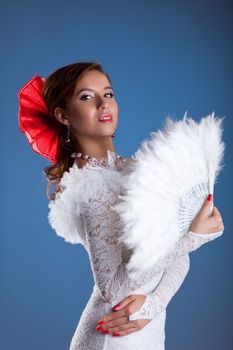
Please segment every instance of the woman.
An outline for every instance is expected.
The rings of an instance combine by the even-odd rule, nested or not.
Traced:
[[[99,63],[87,62],[79,62],[61,68],[52,73],[46,80],[36,76],[21,89],[20,96],[21,100],[19,117],[21,130],[25,133],[34,150],[51,160],[54,164],[46,168],[44,172],[49,182],[48,190],[53,182],[57,185],[55,193],[50,196],[48,220],[56,233],[70,243],[81,243],[88,253],[95,283],[92,294],[82,314],[70,344],[70,350],[98,350],[141,349],[161,350],[165,348],[165,329],[166,307],[183,282],[189,269],[189,253],[202,245],[220,236],[224,229],[221,215],[215,206],[213,210],[212,217],[207,217],[213,198],[210,194],[192,223],[190,230],[177,244],[169,256],[165,258],[162,264],[149,271],[136,281],[131,281],[127,273],[126,265],[131,253],[122,242],[117,242],[122,233],[123,223],[113,208],[119,201],[125,175],[132,171],[135,160],[131,158],[124,158],[117,154],[112,141],[118,120],[118,107],[109,75],[104,71]],[[34,93],[41,100],[32,108],[23,98],[33,82],[38,85]],[[25,114],[31,120],[33,109],[38,109],[38,104],[43,107],[34,117],[41,120],[36,126],[24,121]],[[37,131],[44,129],[43,134]],[[117,309],[116,304],[121,305]]]

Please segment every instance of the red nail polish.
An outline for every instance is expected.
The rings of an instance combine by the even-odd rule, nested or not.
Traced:
[[[212,193],[211,195],[210,193],[207,198],[208,201],[211,201],[213,197]]]
[[[107,330],[103,330],[102,334],[103,333],[106,334],[110,332]]]
[[[120,336],[120,334],[118,333],[113,333],[113,336]]]
[[[98,331],[102,331],[104,329],[100,326],[97,326],[96,329]]]
[[[102,321],[98,321],[99,326],[100,325],[105,323]]]
[[[121,306],[118,304],[112,308],[113,310],[119,308]]]

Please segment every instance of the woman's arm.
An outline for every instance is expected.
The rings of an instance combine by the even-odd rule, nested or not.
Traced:
[[[213,233],[200,233],[189,230],[183,237],[178,240],[174,246],[170,251],[165,258],[158,260],[158,262],[156,265],[155,270],[160,271],[162,270],[160,269],[165,269],[172,265],[175,260],[182,256],[192,252],[198,249],[199,248],[204,244],[210,242],[215,239],[219,237],[223,234],[223,230],[218,231]]]
[[[181,286],[189,270],[190,266],[190,259],[188,254],[184,254],[186,255],[181,256],[175,260],[173,262],[169,267],[165,268],[164,272],[161,279],[159,283],[154,290],[154,291],[146,295],[146,298],[140,309],[128,316],[130,321],[138,319],[152,319],[165,310],[167,306],[173,297]]]
[[[162,271],[172,265],[173,261],[193,250],[195,250],[203,244],[218,237],[221,233],[205,234],[201,235],[191,232],[178,241],[174,250],[154,268],[141,275],[139,279],[132,281],[129,277],[125,262],[122,261],[122,243],[118,243],[118,239],[121,235],[122,231],[122,222],[117,213],[111,208],[118,196],[113,194],[112,198],[107,200],[96,198],[89,199],[89,203],[83,203],[82,217],[83,217],[87,245],[90,262],[95,282],[98,287],[102,297],[106,302],[110,302],[114,305],[130,294],[136,289],[139,288],[151,280],[157,273]]]

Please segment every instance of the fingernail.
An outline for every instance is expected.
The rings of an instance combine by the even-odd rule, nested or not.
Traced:
[[[107,330],[103,330],[102,334],[103,333],[105,334],[108,333],[110,332]]]
[[[113,333],[113,336],[120,336],[120,334],[118,333]]]
[[[100,326],[97,326],[96,329],[98,331],[102,330],[101,331],[104,329]]]
[[[98,321],[99,326],[100,325],[105,323],[102,321]]]
[[[210,193],[207,198],[208,201],[211,201],[213,197],[212,193],[211,195]]]
[[[118,303],[117,305],[112,308],[112,309],[116,309],[120,307],[120,305]]]

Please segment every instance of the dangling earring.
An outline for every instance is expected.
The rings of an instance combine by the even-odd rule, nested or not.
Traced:
[[[115,137],[115,133],[114,132],[111,136],[111,137]]]
[[[66,142],[67,144],[71,141],[70,138],[70,124],[68,124],[67,127],[67,135],[65,140],[65,144]]]

